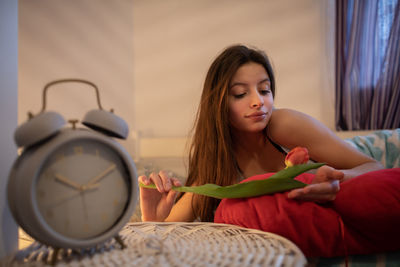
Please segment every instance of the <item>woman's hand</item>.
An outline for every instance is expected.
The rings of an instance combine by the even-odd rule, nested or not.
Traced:
[[[313,183],[302,188],[291,190],[288,194],[288,198],[293,199],[321,202],[333,201],[336,197],[336,195],[340,188],[339,182],[344,179],[344,173],[333,168],[325,165],[318,169],[312,182]]]
[[[138,182],[148,185],[152,183],[156,184],[157,190],[153,189],[146,188],[140,187],[140,204],[142,215],[142,221],[164,221],[168,216],[174,204],[175,198],[178,192],[171,190],[172,186],[181,186],[181,182],[176,178],[169,177],[166,172],[162,171],[158,173],[152,173],[149,177],[143,176],[138,177]]]

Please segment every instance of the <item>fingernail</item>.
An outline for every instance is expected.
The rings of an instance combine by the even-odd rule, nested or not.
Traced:
[[[335,180],[333,183],[333,185],[336,189],[338,192],[340,189],[340,185],[339,180]]]

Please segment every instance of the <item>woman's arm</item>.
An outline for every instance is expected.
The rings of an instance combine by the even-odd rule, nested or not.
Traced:
[[[318,162],[323,162],[327,164],[317,170],[313,184],[300,189],[296,189],[289,192],[288,197],[298,199],[320,201],[327,201],[335,199],[336,195],[340,188],[339,182],[346,180],[370,171],[383,169],[383,166],[378,162],[355,149],[338,137],[331,131],[321,123],[311,117],[296,111],[286,109],[274,110],[270,123],[268,127],[269,135],[274,141],[281,145],[291,149],[297,146],[307,147],[311,159]]]
[[[350,169],[347,169],[341,170],[344,174],[344,179],[342,180],[346,180],[360,175],[364,173],[376,170],[384,169],[384,166],[380,163],[374,160],[360,165]]]
[[[359,175],[366,172],[384,168],[381,164],[354,148],[338,137],[329,129],[321,123],[308,115],[295,111],[287,109],[279,109],[274,111],[268,128],[270,137],[279,144],[290,149],[298,146],[307,147],[311,159],[317,162],[323,162],[332,167],[343,172],[345,176],[344,179],[348,179]]]
[[[195,218],[192,204],[193,194],[194,193],[185,193],[176,203],[173,207],[169,215],[165,220],[165,221],[174,222],[191,222],[195,220]]]
[[[148,185],[152,183],[156,185],[157,189],[152,189],[140,187],[140,204],[142,215],[142,221],[193,221],[194,219],[192,204],[192,198],[193,194],[189,193],[184,194],[174,206],[174,202],[177,194],[177,192],[172,190],[172,185],[177,186],[181,185],[180,181],[176,178],[169,177],[166,172],[161,171],[158,173],[152,173],[149,177],[141,176],[138,178],[139,182]]]

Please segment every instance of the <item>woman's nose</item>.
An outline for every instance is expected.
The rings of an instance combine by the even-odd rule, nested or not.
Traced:
[[[251,106],[257,108],[257,107],[261,107],[264,103],[264,100],[262,96],[257,92],[253,94],[252,99]]]

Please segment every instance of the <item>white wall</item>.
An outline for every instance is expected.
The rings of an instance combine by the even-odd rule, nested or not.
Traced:
[[[135,112],[137,128],[143,138],[150,138],[158,142],[160,138],[169,137],[185,136],[192,125],[206,72],[213,59],[226,47],[235,43],[243,43],[255,46],[266,51],[272,60],[274,65],[277,79],[277,96],[274,104],[280,108],[289,107],[306,113],[321,121],[330,128],[334,129],[334,63],[333,59],[334,47],[334,0],[252,0],[246,1],[236,0],[168,1],[148,0],[134,2],[134,36]],[[160,153],[143,143],[141,150],[147,154],[153,152],[154,157]],[[167,146],[159,146],[160,151],[173,150]]]
[[[28,110],[38,114],[42,106],[42,92],[44,85],[53,80],[65,78],[82,78],[93,82],[99,87],[102,105],[107,110],[113,108],[116,114],[125,119],[130,126],[134,128],[133,83],[133,1],[129,0],[110,1],[106,0],[70,0],[66,1],[56,0],[19,0],[19,43],[19,112],[18,119],[19,123],[26,121]],[[51,87],[47,96],[47,110],[54,110],[60,113],[67,119],[75,118],[81,120],[87,111],[98,108],[94,91],[90,86],[73,83]],[[123,144],[133,151],[133,144],[130,140]]]
[[[17,227],[12,217],[8,207],[6,189],[9,171],[13,161],[15,160],[17,153],[16,146],[14,145],[13,136],[14,131],[17,126],[17,105],[18,95],[17,72],[18,72],[17,61],[18,31],[18,2],[14,0],[2,0],[0,3],[0,120],[1,124],[0,131],[0,149],[1,153],[0,160],[0,260],[13,251],[17,249]]]
[[[333,107],[333,98],[327,98],[322,89],[332,86],[333,80],[329,71],[332,50],[327,50],[326,41],[334,31],[328,31],[326,26],[330,18],[325,14],[330,2],[317,0],[257,0],[243,1],[239,0],[165,1],[150,0],[134,2],[134,37],[135,111],[137,126],[143,136],[150,137],[184,136],[189,129],[193,120],[207,69],[217,54],[227,46],[236,43],[250,44],[266,51],[273,61],[277,78],[277,90],[276,107],[288,107],[302,111],[315,117],[333,128],[331,114]]]
[[[116,1],[98,0],[73,0],[67,1],[41,0],[20,0],[20,27],[19,122],[25,121],[27,110],[38,112],[41,104],[40,93],[45,83],[54,79],[68,77],[83,77],[100,85],[104,106],[115,108],[117,113],[127,120],[133,130],[126,147],[134,154],[149,157],[182,155],[185,141],[193,121],[207,69],[218,53],[233,43],[243,43],[255,46],[266,51],[273,61],[277,78],[277,89],[276,106],[293,108],[306,113],[320,120],[330,128],[334,129],[333,24],[334,0],[189,0],[185,1],[175,0],[120,0]],[[94,102],[90,90],[78,92],[54,90],[50,98],[50,108],[59,110],[68,117],[82,117],[85,110],[93,107]]]

